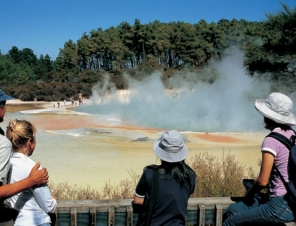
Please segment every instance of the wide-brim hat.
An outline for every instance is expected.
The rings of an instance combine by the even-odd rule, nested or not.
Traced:
[[[167,162],[179,162],[183,160],[187,157],[188,153],[188,149],[184,142],[183,138],[179,132],[175,130],[170,130],[172,131],[164,132],[162,135],[157,141],[155,141],[153,149],[154,149],[154,153],[162,160],[166,161]]]
[[[293,113],[292,112],[293,107],[293,103],[291,99],[287,96],[281,93],[278,93],[274,92],[269,95],[266,99],[260,99],[255,101],[255,107],[257,111],[265,117],[266,117],[280,124],[282,124],[292,126],[296,124],[296,119]]]
[[[0,102],[3,101],[11,100],[14,99],[14,98],[6,94],[0,89]]]

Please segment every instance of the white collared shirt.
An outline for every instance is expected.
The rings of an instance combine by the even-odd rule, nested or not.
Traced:
[[[47,185],[42,185],[44,186],[30,188],[25,190],[14,196],[8,199],[14,209],[20,211],[14,225],[17,226],[25,225],[29,225],[33,226],[51,222],[49,217],[47,213],[52,213],[56,210],[57,202],[53,198]],[[10,162],[12,166],[12,170],[11,179],[10,183],[14,183],[18,181],[28,177],[32,168],[36,163],[28,157],[21,153],[13,153]]]

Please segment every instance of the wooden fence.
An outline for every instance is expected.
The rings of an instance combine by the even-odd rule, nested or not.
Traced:
[[[64,201],[58,201],[58,206],[56,212],[56,219],[55,226],[131,226],[136,225],[138,215],[133,213],[131,203],[132,199],[122,199],[118,200],[86,200]],[[233,201],[228,197],[214,197],[210,198],[190,198],[187,210],[187,226],[222,226],[222,216],[224,211]],[[296,223],[293,222],[282,225],[292,226],[296,226]]]
[[[58,201],[58,206],[56,212],[56,217],[54,226],[131,226],[136,225],[138,215],[133,213],[131,203],[132,199],[123,199],[119,200],[86,200],[64,201]],[[190,198],[187,211],[187,226],[222,226],[222,216],[224,211],[232,202],[229,197],[222,198],[216,197],[218,198]],[[0,226],[13,226],[13,221],[0,223]],[[280,225],[291,226],[296,226],[296,221]]]
[[[123,199],[119,200],[86,200],[64,201],[59,201],[56,213],[57,218],[55,225],[60,226],[131,226],[136,225],[138,215],[133,213],[131,203],[132,199]],[[232,202],[230,198],[224,197],[226,198],[193,198],[189,199],[187,215],[187,225],[196,225],[200,226],[211,225],[222,226],[222,216],[223,212]]]

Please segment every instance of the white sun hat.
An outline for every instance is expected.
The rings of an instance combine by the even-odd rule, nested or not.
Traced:
[[[296,119],[293,113],[292,112],[293,107],[293,103],[291,99],[287,96],[281,93],[273,92],[265,99],[260,99],[255,101],[255,107],[257,111],[265,117],[266,117],[280,124],[282,124],[292,126],[296,124]]]
[[[187,157],[188,153],[188,150],[184,142],[183,138],[179,132],[175,130],[170,130],[172,131],[164,132],[162,135],[154,144],[154,153],[161,159],[167,162],[179,162],[183,160]]]

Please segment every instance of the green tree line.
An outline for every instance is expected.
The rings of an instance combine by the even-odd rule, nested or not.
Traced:
[[[296,39],[296,8],[290,8],[282,3],[282,10],[276,14],[266,14],[266,21],[254,22],[233,19],[229,20],[222,19],[216,23],[207,23],[204,19],[195,24],[180,22],[163,23],[157,20],[143,25],[139,19],[135,19],[134,24],[123,22],[116,26],[104,30],[100,28],[83,34],[77,42],[70,40],[66,41],[55,60],[51,60],[48,55],[37,57],[31,49],[27,48],[20,50],[14,45],[7,54],[0,54],[0,72],[1,88],[10,94],[24,100],[41,100],[50,101],[64,99],[77,98],[78,92],[87,97],[91,96],[91,86],[103,81],[106,75],[110,76],[110,83],[114,84],[117,89],[127,89],[128,85],[123,76],[124,72],[137,79],[141,79],[157,70],[162,72],[164,84],[171,74],[184,68],[189,68],[194,71],[199,71],[212,61],[220,61],[227,53],[227,49],[234,45],[239,47],[245,54],[244,65],[253,77],[269,74],[268,79],[285,81],[285,85],[289,86],[291,91],[296,89],[290,83],[296,75],[295,49]]]

